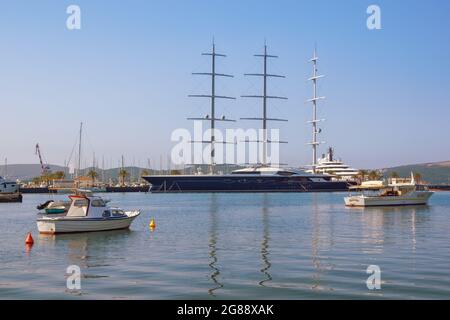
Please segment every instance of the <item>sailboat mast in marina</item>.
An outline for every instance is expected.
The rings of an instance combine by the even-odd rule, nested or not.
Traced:
[[[215,143],[227,143],[223,141],[216,141],[214,132],[215,128],[215,121],[222,121],[235,122],[235,120],[227,119],[223,115],[220,119],[216,117],[216,99],[224,99],[235,100],[235,97],[225,96],[216,94],[216,77],[228,77],[232,79],[233,75],[225,74],[216,72],[216,57],[226,57],[226,55],[216,52],[216,48],[213,40],[212,51],[207,53],[202,53],[202,55],[209,56],[211,57],[211,72],[207,72],[193,73],[193,75],[211,76],[211,94],[199,94],[189,95],[189,97],[204,98],[209,98],[211,103],[211,114],[204,117],[188,118],[188,120],[192,120],[209,121],[211,130],[210,140],[194,141],[190,141],[193,143],[197,143],[210,144],[210,174],[215,174]]]
[[[263,166],[267,166],[267,144],[272,143],[267,136],[267,121],[288,121],[284,119],[269,118],[267,115],[267,103],[269,99],[274,99],[287,100],[287,98],[278,96],[269,95],[267,91],[267,80],[272,77],[279,78],[285,78],[285,76],[274,74],[268,73],[267,64],[268,58],[278,58],[278,56],[267,54],[267,46],[265,43],[264,48],[264,54],[255,54],[254,56],[263,58],[263,73],[248,73],[244,76],[254,76],[263,78],[263,86],[262,95],[244,95],[240,97],[247,98],[257,98],[262,99],[262,117],[252,118],[241,118],[241,120],[251,120],[262,121],[263,136],[262,140],[252,141],[246,141],[251,142],[262,143],[262,159],[258,159]],[[287,143],[285,142],[277,141],[273,141],[273,143]]]
[[[81,153],[82,147],[81,149],[82,137],[82,132],[83,124],[81,121],[80,126],[79,137],[78,154],[78,163],[76,173],[76,177],[77,179],[80,175],[81,165],[81,161],[82,157]]]
[[[312,146],[313,153],[312,158],[312,172],[316,174],[317,160],[317,146],[325,142],[317,142],[317,136],[321,131],[317,125],[320,122],[325,120],[323,119],[317,119],[317,105],[319,100],[325,99],[325,97],[318,96],[317,89],[317,80],[325,76],[321,75],[318,75],[317,62],[318,60],[317,51],[318,50],[314,49],[313,57],[310,60],[313,66],[313,75],[307,80],[312,81],[313,85],[313,97],[306,102],[311,102],[313,107],[313,116],[312,120],[307,122],[312,124],[312,141],[307,144]]]

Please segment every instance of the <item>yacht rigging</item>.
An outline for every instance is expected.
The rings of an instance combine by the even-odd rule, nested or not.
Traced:
[[[262,131],[263,135],[262,140],[250,141],[245,142],[255,142],[262,145],[262,158],[260,164],[264,166],[268,165],[267,158],[267,144],[274,143],[288,143],[281,141],[272,141],[268,139],[267,132],[267,121],[288,121],[285,119],[268,118],[267,114],[268,100],[271,99],[287,100],[287,98],[285,97],[269,95],[267,91],[267,80],[272,77],[277,78],[286,78],[282,75],[268,73],[267,63],[269,58],[279,58],[275,55],[268,54],[267,50],[267,46],[265,43],[264,48],[264,52],[261,54],[256,54],[253,56],[263,58],[263,73],[248,73],[243,75],[248,76],[254,76],[263,78],[263,86],[262,95],[242,95],[241,98],[257,98],[262,100],[262,117],[252,118],[241,118],[241,120],[251,120],[262,121]]]
[[[212,48],[212,52],[202,53],[202,55],[209,56],[211,57],[211,72],[205,72],[193,73],[193,75],[211,76],[211,90],[210,94],[195,94],[189,95],[189,97],[200,98],[209,98],[211,103],[210,106],[211,110],[211,115],[207,115],[204,117],[188,118],[188,120],[193,120],[208,121],[210,124],[211,133],[210,136],[210,140],[194,141],[190,141],[193,143],[201,143],[210,145],[210,174],[214,174],[216,162],[215,161],[215,143],[227,143],[224,141],[216,141],[215,136],[215,121],[230,122],[235,122],[235,120],[228,119],[224,116],[217,118],[216,115],[216,99],[223,99],[234,100],[237,98],[233,97],[216,94],[216,77],[227,77],[232,79],[233,75],[221,73],[216,72],[216,57],[226,57],[226,54],[217,53],[215,43],[213,40]]]

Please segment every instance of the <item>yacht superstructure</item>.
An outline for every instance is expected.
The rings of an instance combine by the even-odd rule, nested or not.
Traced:
[[[351,181],[355,181],[359,173],[359,170],[352,168],[345,164],[342,160],[334,158],[334,152],[333,148],[329,147],[327,154],[323,154],[321,158],[317,160],[317,163],[315,167],[317,173],[325,174],[329,175],[333,177],[333,179]]]

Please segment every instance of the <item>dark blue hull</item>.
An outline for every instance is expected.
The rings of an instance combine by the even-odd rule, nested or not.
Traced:
[[[188,193],[209,192],[324,192],[347,191],[351,183],[340,181],[313,181],[307,177],[295,176],[286,177],[284,176],[251,176],[229,175],[182,175],[178,176],[174,175],[162,176],[155,175],[142,177],[151,184],[150,192],[155,193],[169,193],[184,192]]]

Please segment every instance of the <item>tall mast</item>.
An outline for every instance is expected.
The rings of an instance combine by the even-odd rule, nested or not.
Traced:
[[[83,124],[81,121],[80,125],[79,138],[79,142],[78,159],[78,165],[76,177],[78,177],[81,169],[81,152],[82,134],[82,128]]]
[[[121,159],[121,170],[123,173],[124,169],[124,157],[122,154]],[[120,176],[122,177],[121,185],[123,186],[125,183],[125,175]]]
[[[104,173],[105,169],[104,162],[104,155],[102,155],[102,183],[104,183]]]
[[[272,142],[268,140],[267,133],[267,121],[288,121],[284,119],[267,118],[267,103],[268,99],[276,99],[287,100],[286,97],[275,96],[271,96],[267,94],[267,79],[270,77],[285,78],[285,76],[273,74],[269,74],[267,70],[267,58],[278,58],[278,56],[267,54],[267,46],[265,43],[264,48],[264,54],[255,54],[254,57],[263,57],[263,73],[243,74],[246,76],[254,76],[263,77],[263,91],[262,95],[246,95],[240,96],[246,98],[262,98],[263,114],[261,118],[240,118],[243,120],[255,120],[262,121],[263,136],[263,140],[251,141],[248,142],[253,142],[262,143],[262,165],[267,165],[267,144]],[[286,142],[276,141],[276,143],[284,143]]]
[[[308,80],[312,81],[313,85],[313,98],[307,100],[308,102],[312,102],[313,108],[313,117],[312,121],[307,121],[312,124],[312,141],[308,144],[312,145],[313,153],[312,169],[313,173],[316,173],[317,159],[317,146],[323,142],[317,142],[317,135],[322,131],[317,127],[318,122],[324,121],[324,119],[317,119],[317,105],[318,101],[326,98],[317,96],[317,80],[325,76],[321,75],[318,75],[317,71],[317,63],[318,59],[316,47],[314,51],[313,56],[310,60],[313,66],[313,75]]]
[[[235,100],[235,98],[233,97],[218,95],[216,95],[216,76],[227,77],[233,77],[233,75],[230,75],[216,72],[216,57],[226,57],[226,55],[222,54],[216,52],[214,40],[212,46],[212,51],[207,53],[202,53],[202,55],[211,56],[211,72],[193,73],[193,75],[205,75],[211,77],[211,95],[189,95],[189,97],[209,98],[211,102],[211,115],[207,115],[203,118],[187,118],[190,120],[200,120],[209,121],[211,130],[210,140],[204,141],[192,141],[192,143],[203,143],[210,144],[211,148],[210,161],[210,172],[212,175],[215,171],[215,143],[216,143],[214,131],[215,129],[215,121],[225,121],[234,122],[234,120],[230,120],[225,118],[225,116],[217,118],[215,114],[215,105],[216,99],[228,99]],[[224,142],[218,142],[221,143],[226,143]]]

